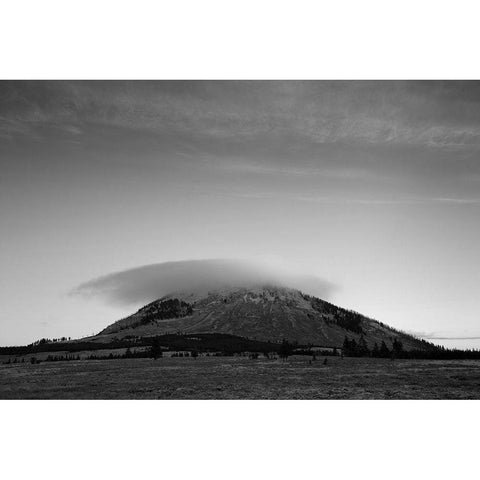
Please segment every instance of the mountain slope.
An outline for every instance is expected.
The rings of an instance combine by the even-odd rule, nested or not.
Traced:
[[[406,350],[426,348],[424,343],[411,336],[354,312],[343,309],[320,299],[308,296],[297,290],[277,287],[266,286],[259,288],[235,288],[200,294],[186,293],[177,293],[166,296],[147,305],[132,315],[116,322],[106,328],[96,336],[94,340],[103,342],[135,336],[141,337],[179,332],[188,333],[225,333],[260,340],[280,342],[283,338],[306,345],[341,346],[346,335],[357,340],[363,336],[370,349],[375,342],[379,345],[383,340],[390,349],[394,339],[400,340]]]

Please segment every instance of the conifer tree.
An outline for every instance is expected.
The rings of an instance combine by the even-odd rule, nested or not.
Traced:
[[[369,350],[363,334],[362,334],[357,345],[356,354],[358,356],[366,356],[369,354]]]
[[[403,346],[402,342],[397,339],[394,339],[393,344],[393,348],[392,346],[393,352],[392,352],[395,356],[396,357],[402,357],[403,353]]]
[[[159,340],[157,339],[159,338],[155,338],[153,341],[152,346],[150,350],[150,355],[151,353],[152,358],[156,359],[162,357],[163,355]]]
[[[381,358],[388,358],[390,355],[390,351],[384,341],[382,339],[382,341],[379,352]]]

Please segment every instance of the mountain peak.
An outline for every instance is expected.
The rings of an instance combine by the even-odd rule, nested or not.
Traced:
[[[305,295],[301,291],[281,286],[264,284],[254,287],[228,287],[202,292],[173,292],[144,306],[132,315],[116,322],[106,328],[96,337],[98,341],[109,341],[116,338],[152,336],[170,333],[224,333],[261,340],[278,342],[286,339],[306,345],[311,344],[330,346],[341,346],[346,336],[358,340],[362,337],[370,347],[383,341],[390,346],[395,339],[401,340],[407,350],[425,348],[421,342],[413,337],[360,314],[342,308],[316,297]]]

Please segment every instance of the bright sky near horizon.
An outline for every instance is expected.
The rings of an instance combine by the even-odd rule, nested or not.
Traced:
[[[480,241],[480,82],[307,81],[211,82],[30,82],[0,82],[0,345],[25,344],[42,337],[81,336],[97,331],[140,306],[69,294],[79,285],[97,277],[145,265],[181,260],[221,258],[266,259],[289,271],[300,271],[333,285],[327,300],[449,346],[480,347]]]

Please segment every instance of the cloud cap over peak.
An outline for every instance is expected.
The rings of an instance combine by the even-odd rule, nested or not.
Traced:
[[[84,283],[75,288],[72,294],[87,297],[98,297],[110,304],[124,305],[145,304],[170,293],[181,292],[197,293],[224,288],[235,287],[252,287],[264,284],[269,284],[298,289],[310,294],[324,298],[328,298],[335,286],[331,283],[317,277],[296,272],[290,268],[275,266],[266,262],[259,262],[231,259],[205,259],[167,262],[142,266],[109,274]]]

